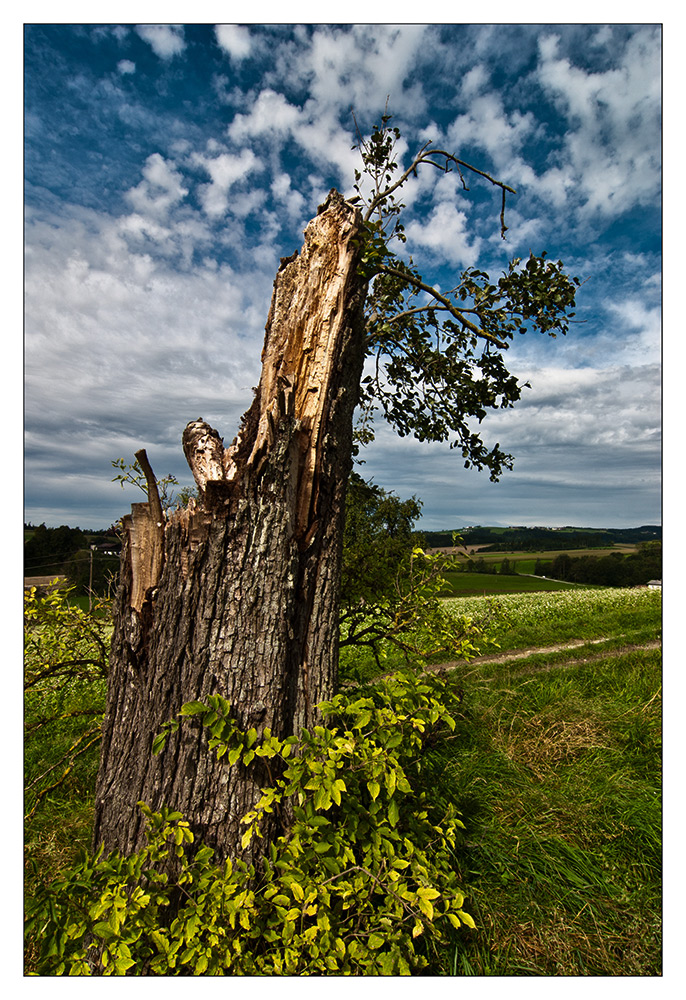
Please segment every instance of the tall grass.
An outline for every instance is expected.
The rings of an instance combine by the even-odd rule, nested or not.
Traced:
[[[465,691],[464,712],[458,733],[435,749],[425,767],[429,785],[441,798],[453,800],[462,811],[468,832],[456,858],[478,928],[467,941],[458,940],[440,972],[479,975],[658,975],[660,971],[660,871],[661,867],[660,730],[660,652],[635,651],[582,663],[531,670],[528,660],[494,669],[493,664],[453,671],[451,681]]]

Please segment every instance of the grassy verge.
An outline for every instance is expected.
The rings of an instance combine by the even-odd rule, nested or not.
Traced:
[[[456,859],[479,930],[458,941],[440,972],[476,975],[658,975],[660,971],[660,808],[660,651],[635,651],[598,657],[592,663],[548,664],[526,660],[500,665],[463,666],[450,676],[465,692],[464,713],[455,736],[434,749],[423,764],[433,795],[457,802],[468,829]]]

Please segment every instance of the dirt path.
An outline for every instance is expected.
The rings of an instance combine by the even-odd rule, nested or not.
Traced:
[[[615,637],[598,639],[574,641],[551,646],[530,648],[525,650],[512,651],[493,656],[487,655],[476,657],[468,662],[468,666],[495,664],[516,660],[526,659],[535,655],[556,653],[565,650],[569,650],[591,645],[598,645],[612,641]],[[637,650],[647,650],[660,648],[661,640],[654,640],[645,644],[628,644],[612,652],[622,653]],[[426,671],[441,673],[449,671],[461,666],[467,665],[467,661],[451,661],[427,666]],[[559,663],[554,666],[564,666],[585,661],[572,660],[565,663]],[[590,657],[589,659],[598,659],[602,654],[597,657]]]
[[[534,655],[547,654],[593,645],[600,645],[621,637],[616,636],[608,638],[580,640],[544,647],[535,647],[507,652],[495,656],[485,655],[469,660],[448,661],[425,666],[423,673],[445,673],[460,667],[468,667],[502,663],[510,661],[527,659]],[[643,644],[628,644],[613,650],[613,653],[620,654],[637,650],[649,650],[661,648],[661,640],[653,640]],[[601,659],[604,654],[600,652],[595,656],[590,656],[582,660],[570,660],[531,669],[535,670],[545,670],[581,664]],[[380,675],[368,683],[377,683],[394,675],[391,673]],[[344,680],[341,684],[342,689],[356,686],[356,682]],[[482,678],[487,681],[495,678]]]

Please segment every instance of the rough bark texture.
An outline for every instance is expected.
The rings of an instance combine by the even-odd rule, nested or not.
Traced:
[[[142,844],[142,820],[136,804],[141,799],[155,809],[164,803],[184,813],[199,838],[217,848],[218,857],[240,855],[241,817],[255,804],[259,785],[267,780],[258,759],[248,769],[230,768],[207,750],[207,737],[190,719],[184,722],[159,756],[152,756],[152,739],[185,703],[217,692],[229,700],[241,727],[269,728],[282,737],[315,723],[317,702],[330,697],[336,689],[338,596],[345,489],[351,465],[353,417],[363,362],[362,309],[366,287],[357,272],[360,214],[334,190],[306,230],[303,250],[280,263],[267,324],[260,385],[233,444],[225,449],[218,433],[201,420],[190,423],[183,435],[183,447],[199,488],[200,501],[160,519],[156,490],[126,518],[101,760],[96,792],[94,844],[129,852]]]

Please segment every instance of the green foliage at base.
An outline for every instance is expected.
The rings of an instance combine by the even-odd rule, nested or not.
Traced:
[[[111,629],[108,604],[98,600],[91,614],[82,610],[75,603],[72,589],[57,589],[41,595],[34,586],[26,591],[24,597],[24,726],[24,798],[28,845],[39,839],[29,826],[46,806],[54,809],[61,805],[73,813],[72,798],[93,784],[97,765],[101,732],[101,720],[105,705],[107,664]]]
[[[409,672],[346,698],[343,694],[321,706],[326,724],[285,740],[236,728],[227,701],[217,696],[187,704],[156,741],[155,752],[163,752],[168,729],[200,724],[211,732],[210,747],[231,766],[249,765],[257,756],[278,776],[262,793],[245,820],[244,848],[260,833],[264,816],[287,807],[293,817],[288,833],[271,846],[257,866],[231,860],[217,866],[211,848],[194,844],[193,834],[181,814],[163,810],[157,814],[140,804],[147,819],[147,846],[133,856],[85,857],[77,868],[41,888],[27,914],[27,934],[42,938],[38,974],[275,975],[363,974],[402,975],[420,970],[451,943],[461,926],[473,927],[456,874],[455,852],[463,826],[452,804],[433,804],[419,786],[423,749],[453,731],[460,695],[441,677],[422,677]]]

